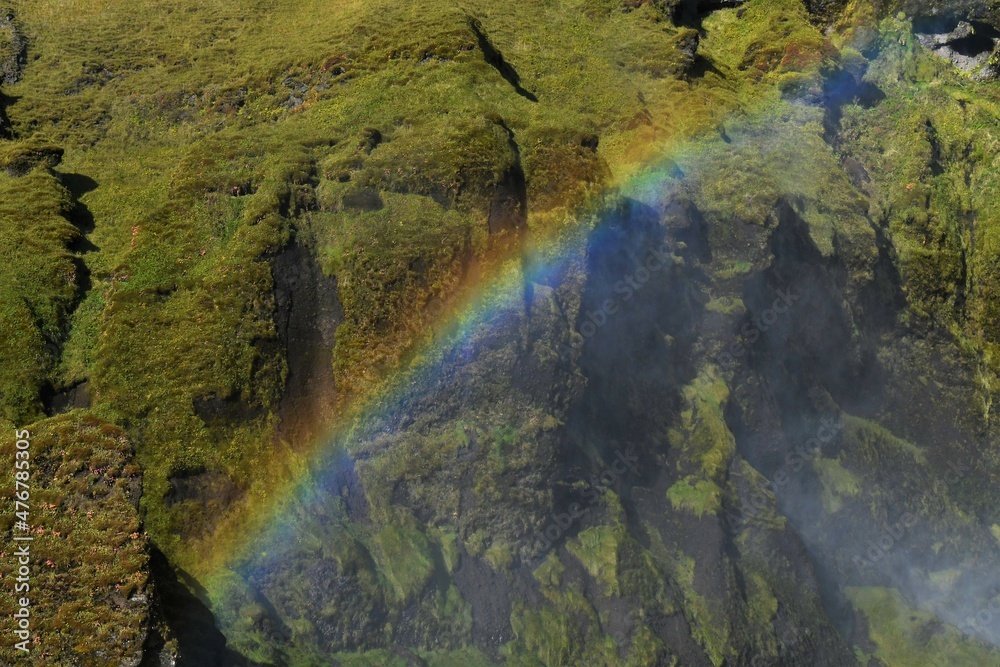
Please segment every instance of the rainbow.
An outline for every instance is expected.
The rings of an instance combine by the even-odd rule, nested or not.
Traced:
[[[680,179],[697,179],[703,144],[696,138],[659,146],[654,158],[643,164],[637,161],[631,171],[600,193],[595,193],[567,223],[547,232],[531,231],[530,245],[532,260],[526,262],[521,253],[509,251],[491,263],[495,270],[476,284],[460,287],[460,295],[424,341],[413,346],[410,359],[403,369],[348,405],[329,429],[297,455],[306,462],[272,485],[283,490],[257,490],[245,506],[236,511],[236,518],[215,533],[200,562],[185,564],[206,592],[209,604],[218,612],[234,575],[264,566],[276,552],[303,541],[294,518],[330,497],[328,492],[352,465],[351,443],[361,441],[403,408],[412,395],[432,385],[448,355],[486,328],[524,315],[526,284],[547,282],[547,278],[573,259],[582,258],[602,217],[613,214],[613,202],[624,196],[656,207]],[[715,130],[718,119],[708,119],[702,130],[706,136]],[[768,115],[783,105],[764,104]]]
[[[433,382],[447,353],[471,338],[474,332],[506,319],[520,316],[525,306],[525,284],[544,282],[547,275],[556,269],[555,262],[536,262],[527,272],[519,253],[508,253],[509,257],[499,258],[495,272],[480,279],[479,284],[463,287],[464,297],[441,316],[428,340],[415,346],[404,369],[349,405],[333,426],[299,455],[310,462],[305,468],[292,474],[296,477],[283,493],[268,494],[254,500],[259,507],[242,511],[255,516],[248,526],[240,527],[241,537],[228,544],[226,548],[213,550],[208,561],[197,571],[207,571],[210,579],[238,563],[266,555],[268,544],[285,544],[296,539],[288,515],[298,507],[307,507],[321,499],[326,488],[350,465],[350,443],[363,439],[368,429],[400,411],[410,397]],[[589,232],[592,218],[588,218],[555,235],[543,239],[533,238],[532,249],[535,255],[543,257],[568,257],[579,251]]]

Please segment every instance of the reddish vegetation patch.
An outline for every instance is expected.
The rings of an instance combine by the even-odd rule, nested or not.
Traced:
[[[38,423],[30,428],[28,523],[30,527],[29,590],[23,593],[30,600],[32,641],[30,656],[14,652],[8,625],[3,628],[8,639],[0,649],[0,664],[61,665],[138,665],[149,626],[151,588],[148,571],[148,543],[137,512],[143,477],[132,457],[132,446],[122,430],[91,415],[75,412]],[[13,540],[27,532],[15,525],[14,478],[6,475],[0,481],[0,585],[12,592],[15,574],[12,555],[24,543]],[[5,471],[12,468],[16,450],[13,438],[0,442],[0,460]],[[1,595],[0,615],[10,620],[15,610],[13,596]]]
[[[838,59],[838,50],[826,39],[814,41],[800,42],[791,42],[785,48],[784,55],[780,63],[781,71],[803,71],[821,66],[825,62]]]
[[[759,42],[755,42],[748,47],[739,68],[745,71],[749,70],[759,80],[763,75],[773,71],[790,72],[813,70],[820,67],[825,63],[839,60],[839,51],[826,39],[815,40],[791,41],[783,47]]]

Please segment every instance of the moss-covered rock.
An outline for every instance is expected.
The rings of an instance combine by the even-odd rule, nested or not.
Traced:
[[[987,664],[1000,659],[998,649],[984,642],[965,637],[956,628],[943,624],[934,616],[913,608],[894,589],[878,588],[851,588],[847,592],[867,620],[867,633],[874,646],[873,656],[888,667],[894,667],[913,664],[969,666]]]
[[[0,454],[13,471],[16,454],[27,451],[27,468],[17,470],[28,473],[19,491],[27,490],[25,506],[15,507],[15,475],[5,475],[0,485],[3,507],[0,572],[7,592],[0,604],[4,617],[12,619],[22,597],[29,601],[30,637],[26,639],[27,654],[15,649],[13,640],[5,643],[0,652],[5,663],[25,662],[36,665],[108,664],[136,667],[143,659],[144,644],[151,629],[155,604],[148,563],[149,544],[139,518],[138,505],[142,489],[142,475],[133,458],[132,446],[123,430],[84,412],[75,413],[38,422],[3,437]],[[28,559],[28,576],[23,576],[15,568]],[[25,512],[30,531],[24,530],[17,512]],[[14,584],[22,579],[27,588],[15,595]],[[31,555],[15,557],[27,543]],[[30,542],[14,541],[28,535]]]
[[[919,603],[965,632],[996,638],[996,628],[964,625],[961,617],[988,599],[969,586],[974,564],[995,562],[1000,515],[982,489],[993,482],[997,343],[995,86],[974,80],[924,46],[938,22],[995,20],[992,5],[955,3],[603,1],[424,3],[205,2],[181,0],[166,14],[126,0],[96,3],[37,1],[0,20],[0,75],[5,77],[0,150],[0,233],[18,253],[0,273],[0,426],[22,425],[63,409],[52,394],[86,386],[97,419],[76,413],[39,424],[51,460],[73,465],[131,439],[145,477],[144,522],[171,566],[191,573],[241,660],[267,664],[616,665],[741,663],[854,665],[864,659],[918,662],[949,648],[990,660],[977,644],[923,616],[893,619],[887,610]],[[50,600],[78,620],[97,618],[130,661],[144,612],[127,597],[86,608],[70,586]],[[144,568],[142,536],[115,543],[113,571]],[[57,529],[103,549],[84,519],[59,516]],[[868,557],[867,543],[911,515],[886,555]],[[958,456],[975,463],[951,483],[942,471]],[[120,479],[93,478],[117,508]],[[856,608],[869,616],[868,640],[853,628]]]

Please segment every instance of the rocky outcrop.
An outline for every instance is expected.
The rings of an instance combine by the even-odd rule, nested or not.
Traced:
[[[687,25],[696,23],[699,17],[716,10],[734,8],[743,5],[747,0],[658,0],[654,0],[653,4],[658,5],[667,11],[675,22]]]
[[[308,247],[293,241],[274,259],[272,271],[274,281],[275,319],[279,345],[287,366],[286,383],[278,410],[282,421],[278,435],[294,446],[307,447],[329,421],[336,398],[332,355],[337,327],[343,319],[342,308],[338,299],[336,279],[325,275]]]
[[[982,21],[1000,28],[1000,8],[990,0],[882,0],[882,10],[885,15],[900,12],[921,22],[943,26],[950,24],[956,24],[961,21]]]
[[[952,31],[944,33],[935,33],[917,32],[919,41],[925,48],[950,61],[958,68],[980,79],[989,79],[997,75],[997,54],[1000,49],[1000,31],[985,23],[973,24],[963,20],[958,23]],[[929,26],[924,29],[934,29]]]
[[[977,656],[985,665],[996,655],[997,628],[962,625],[962,617],[991,603],[971,580],[981,571],[992,581],[999,553],[991,535],[997,514],[976,488],[988,488],[995,465],[987,461],[949,477],[947,463],[990,448],[972,343],[924,313],[941,293],[972,293],[957,268],[928,281],[919,271],[969,257],[931,235],[910,248],[905,237],[940,219],[960,223],[943,207],[931,212],[930,190],[979,178],[961,155],[960,122],[891,117],[913,102],[893,85],[931,70],[904,20],[887,28],[884,54],[840,52],[800,15],[804,27],[787,41],[745,39],[745,66],[733,58],[726,75],[773,83],[786,93],[797,84],[816,94],[786,96],[771,109],[700,137],[674,164],[665,160],[645,172],[637,193],[608,194],[593,214],[585,240],[562,249],[542,271],[526,272],[528,309],[504,300],[428,353],[390,402],[323,463],[324,488],[296,511],[295,532],[312,536],[307,546],[273,542],[235,567],[221,620],[249,651],[279,663],[306,642],[322,653],[378,651],[371,656],[407,655],[431,647],[473,646],[485,664],[501,659],[554,665],[599,664],[611,645],[623,664],[836,666],[897,663],[871,603],[928,606],[927,616],[907,616],[928,637],[946,623],[947,647]],[[533,212],[555,210],[548,172],[599,182],[597,141],[559,136],[563,151],[523,133],[525,173],[502,169],[486,217],[492,232],[515,229],[526,221],[517,210],[529,197]],[[890,137],[896,153],[913,149],[907,180],[888,182],[883,145],[869,151],[869,136]],[[688,62],[712,54],[711,31],[672,34]],[[958,294],[941,298],[940,312],[962,313]],[[934,44],[960,46],[972,33],[960,30]],[[915,641],[935,659],[948,654],[936,641]],[[744,17],[766,23],[765,5],[747,6]],[[815,14],[836,11],[837,3],[812,3]],[[916,139],[877,124],[917,129]]]
[[[1000,626],[982,616],[1000,579],[1000,514],[993,499],[1000,334],[994,92],[949,65],[993,51],[988,4],[922,3],[628,1],[580,3],[573,13],[547,2],[421,6],[378,0],[287,22],[200,3],[162,18],[170,28],[118,40],[148,19],[149,3],[123,3],[61,18],[54,0],[33,0],[23,20],[45,15],[77,49],[42,56],[18,88],[15,122],[40,138],[0,145],[0,221],[9,244],[34,250],[0,273],[2,424],[39,421],[40,549],[52,551],[39,619],[54,642],[46,664],[133,664],[143,643],[150,663],[235,664],[687,665],[694,666],[948,664],[948,655],[996,665]],[[74,271],[83,197],[101,226],[90,274]],[[129,441],[145,465],[144,523],[162,550],[148,555],[133,505]],[[57,136],[94,178],[52,172],[61,152],[39,137]],[[57,41],[32,20],[39,47]]]
[[[64,152],[62,148],[42,139],[34,138],[23,141],[13,141],[0,144],[0,169],[4,170],[7,175],[16,177],[25,175],[41,164],[51,170],[60,164]]]
[[[12,14],[0,14],[0,84],[11,85],[19,80],[27,59],[27,42],[19,30]]]

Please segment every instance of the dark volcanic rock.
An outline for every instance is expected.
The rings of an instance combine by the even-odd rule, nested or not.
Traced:
[[[288,363],[288,373],[279,411],[282,421],[280,434],[293,444],[305,445],[331,417],[329,413],[334,401],[335,391],[332,354],[335,341],[335,332],[343,317],[337,294],[336,278],[325,276],[308,248],[294,241],[273,261],[274,291],[278,337]]]
[[[75,409],[86,409],[90,407],[91,401],[89,382],[84,381],[61,391],[55,392],[48,396],[43,395],[42,399],[48,415],[62,414]]]
[[[27,59],[27,42],[17,28],[12,15],[0,15],[0,83],[11,86],[19,80]]]
[[[825,20],[834,18],[840,10],[841,10],[848,4],[848,0],[806,0],[806,5],[811,14]]]
[[[699,17],[715,10],[736,8],[744,4],[747,0],[676,0],[672,2],[664,2],[665,8],[670,10],[675,20],[684,24],[696,23]]]
[[[939,27],[954,26],[960,21],[982,21],[1000,28],[1000,6],[990,0],[891,0],[883,4],[884,13],[901,12],[915,19],[917,25],[935,25]]]
[[[976,72],[980,78],[989,78],[996,73],[997,61],[996,57],[1000,49],[1000,31],[990,25],[983,23],[972,23],[962,20],[949,32],[934,33],[920,32],[919,23],[917,36],[923,46],[953,63],[957,68],[969,72]],[[934,30],[932,26],[925,21],[922,30]]]
[[[216,471],[200,469],[180,472],[169,479],[170,489],[165,499],[165,504],[169,507],[180,502],[193,501],[202,506],[201,515],[207,525],[221,516],[232,503],[240,497],[241,491],[226,474]]]
[[[38,165],[44,165],[50,168],[54,168],[60,164],[64,151],[61,147],[41,139],[32,138],[25,141],[13,141],[0,146],[0,167],[10,176],[17,177],[26,175]]]

